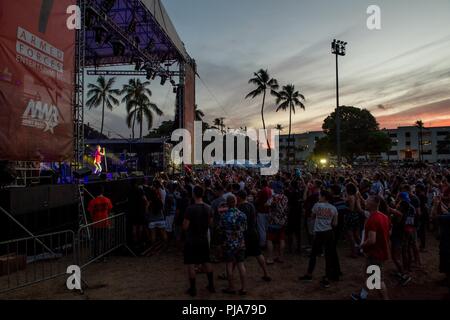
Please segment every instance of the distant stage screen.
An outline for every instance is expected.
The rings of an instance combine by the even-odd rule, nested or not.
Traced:
[[[66,22],[69,16],[66,12],[70,5],[76,4],[76,0],[0,0],[0,150],[0,160],[22,160],[59,161],[72,159],[73,153],[73,114],[72,110],[74,57],[75,51],[75,31],[67,28]]]

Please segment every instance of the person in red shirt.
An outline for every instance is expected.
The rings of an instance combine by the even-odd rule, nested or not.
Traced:
[[[97,258],[106,253],[109,248],[110,244],[112,240],[109,230],[111,227],[111,221],[107,219],[110,217],[113,206],[110,199],[104,196],[104,190],[101,186],[99,194],[96,198],[91,200],[88,205],[87,209],[90,214],[92,222],[92,228],[91,226],[93,243],[91,252],[92,258]]]
[[[381,289],[380,291],[384,300],[388,300],[389,298],[383,275],[383,265],[390,257],[390,241],[389,241],[391,225],[389,218],[378,210],[379,208],[381,200],[378,195],[371,195],[366,201],[366,209],[369,214],[369,216],[365,224],[365,228],[364,239],[361,245],[367,259],[367,267],[372,266],[379,266],[381,273],[380,275],[381,279]],[[352,294],[352,299],[357,300],[367,300],[368,292],[364,286],[360,294]]]
[[[90,214],[91,219],[93,224],[92,228],[109,228],[111,225],[111,221],[107,220],[105,221],[101,221],[109,218],[111,211],[113,207],[111,200],[103,195],[104,190],[102,186],[98,196],[90,201],[87,209]]]
[[[270,201],[272,197],[272,190],[269,188],[267,180],[261,180],[261,190],[257,193],[255,202],[256,206],[257,214],[257,223],[260,245],[261,247],[265,247],[267,243],[268,216],[270,208]]]

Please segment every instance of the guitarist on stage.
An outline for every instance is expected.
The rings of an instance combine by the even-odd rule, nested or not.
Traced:
[[[105,148],[102,149],[100,145],[97,145],[96,150],[94,156],[94,161],[95,169],[94,174],[100,174],[102,171],[102,164],[101,166],[102,161],[102,157],[106,156],[105,155]]]

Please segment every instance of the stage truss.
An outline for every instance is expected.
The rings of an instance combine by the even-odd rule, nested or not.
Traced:
[[[74,100],[74,136],[75,168],[80,168],[84,166],[84,92],[86,75],[122,76],[145,77],[149,80],[153,80],[157,77],[161,77],[161,84],[168,82],[172,85],[177,96],[179,126],[182,127],[184,95],[185,64],[195,64],[185,50],[160,0],[77,0],[82,15],[81,20],[82,29],[77,32],[76,41],[75,83]],[[133,70],[124,71],[113,67],[127,65]]]

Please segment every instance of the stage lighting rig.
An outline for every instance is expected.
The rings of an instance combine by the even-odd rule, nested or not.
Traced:
[[[161,75],[161,83],[160,81],[161,86],[164,86],[167,80],[167,75]]]

